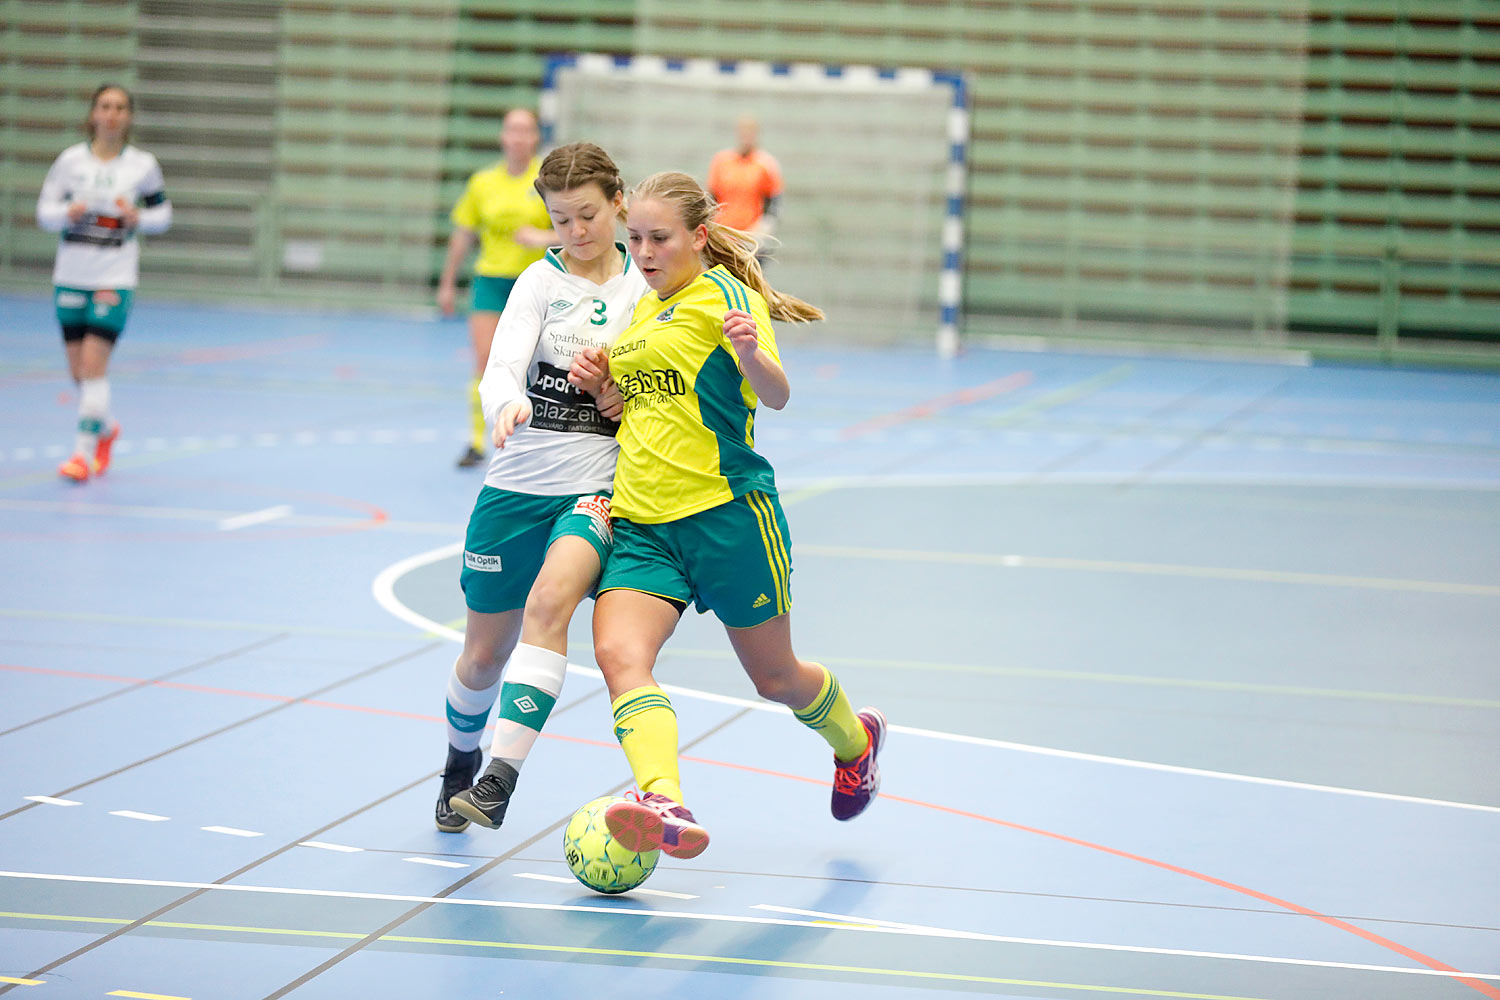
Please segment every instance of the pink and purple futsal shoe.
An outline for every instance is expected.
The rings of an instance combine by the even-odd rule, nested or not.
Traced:
[[[605,812],[605,821],[612,837],[628,850],[640,853],[658,849],[675,858],[686,859],[697,857],[706,849],[709,839],[708,831],[697,823],[688,808],[660,793],[649,792],[624,798],[609,805]]]
[[[868,746],[861,756],[846,762],[835,759],[835,776],[831,802],[832,815],[839,820],[849,820],[863,812],[879,792],[880,780],[877,758],[884,741],[887,727],[886,719],[878,709],[866,707],[857,714],[869,736]]]

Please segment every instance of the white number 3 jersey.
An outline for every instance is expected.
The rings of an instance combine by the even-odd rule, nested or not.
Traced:
[[[619,424],[600,415],[592,397],[566,381],[574,354],[593,345],[607,350],[629,323],[636,303],[649,289],[622,244],[615,244],[623,260],[623,271],[602,285],[567,272],[557,247],[526,268],[517,280],[498,323],[480,392],[486,422],[490,428],[505,405],[525,397],[532,407],[532,417],[492,457],[485,484],[501,489],[537,495],[572,495],[612,488],[618,446],[614,437]]]

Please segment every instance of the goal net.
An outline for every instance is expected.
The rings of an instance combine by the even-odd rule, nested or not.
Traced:
[[[549,66],[541,107],[544,135],[551,146],[584,139],[602,146],[618,163],[627,186],[661,170],[681,170],[705,182],[712,155],[735,144],[736,121],[748,115],[759,123],[760,147],[777,159],[785,181],[775,241],[768,249],[767,278],[778,288],[820,306],[829,318],[808,328],[779,325],[778,336],[785,340],[831,339],[880,343],[934,339],[944,354],[956,348],[961,282],[962,207],[968,126],[963,79],[920,69],[880,70],[870,67],[576,55],[555,58]]]

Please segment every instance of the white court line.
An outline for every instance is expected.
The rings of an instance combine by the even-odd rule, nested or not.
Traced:
[[[150,822],[159,822],[171,820],[170,817],[130,810],[119,810],[108,813],[111,815],[132,819]]]
[[[688,900],[701,898],[697,895],[677,892],[672,891],[648,888],[636,888],[630,892],[635,895],[649,895],[668,898]]]
[[[401,860],[408,862],[446,868],[466,868],[470,866],[468,864],[436,859],[418,857],[408,857]]]
[[[23,797],[27,800],[43,804],[67,807],[82,805],[79,801],[71,800],[44,795],[31,795]]]
[[[372,594],[377,603],[394,616],[428,633],[462,644],[464,640],[463,633],[433,621],[410,609],[396,598],[394,592],[395,581],[410,571],[462,552],[463,542],[459,541],[398,561],[380,572],[372,583]]]
[[[621,907],[609,907],[496,900],[181,881],[120,878],[0,871],[0,878],[240,892],[323,898],[336,898],[536,911],[599,914],[615,917],[668,918],[717,923],[790,927],[822,931],[884,934],[1118,952],[1206,958],[1261,963],[1450,978],[1500,980],[1500,974],[1333,962],[1309,959],[1158,948],[1090,942],[1023,938],[888,922],[828,914],[809,920]],[[815,912],[787,910],[794,913]]]
[[[317,841],[308,841],[298,843],[301,846],[345,853],[354,853],[363,852],[363,848],[349,846]]]
[[[512,873],[513,877],[557,883],[572,884],[578,881],[573,878],[526,872]]]
[[[220,530],[231,531],[276,520],[290,515],[292,511],[291,505],[275,505],[261,510],[222,519],[217,523]]]
[[[1500,814],[1500,807],[1255,776],[1092,754],[898,725],[889,725],[892,732],[932,739],[1107,765],[1321,793]],[[428,633],[462,644],[463,633],[433,621],[401,603],[394,595],[395,581],[406,572],[462,552],[463,542],[444,546],[403,559],[381,571],[372,584],[372,593],[377,602],[392,615]],[[661,685],[664,691],[700,700],[756,710],[789,714],[790,710],[777,704],[716,694],[673,685]],[[600,670],[569,663],[568,672],[603,680]]]
[[[248,838],[259,837],[265,835],[263,833],[228,827],[214,825],[216,826],[206,826],[199,828],[204,831],[221,834]]]

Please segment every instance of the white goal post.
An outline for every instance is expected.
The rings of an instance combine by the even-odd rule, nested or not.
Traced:
[[[806,329],[780,323],[777,337],[887,343],[935,338],[938,351],[948,357],[958,350],[962,281],[963,219],[969,122],[965,78],[924,69],[574,54],[550,59],[540,105],[543,140],[549,147],[582,139],[599,144],[617,161],[627,186],[661,170],[682,170],[704,182],[712,155],[735,144],[735,122],[744,115],[757,119],[762,147],[778,160],[786,185],[766,276],[776,287],[823,307],[828,321]]]

